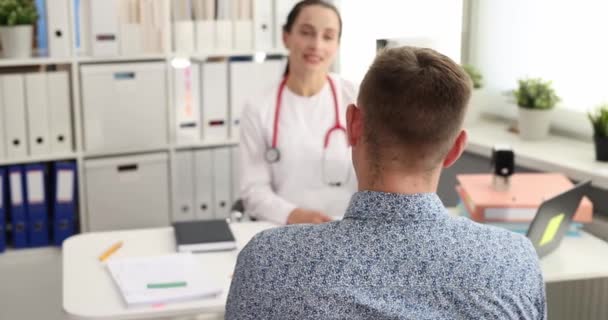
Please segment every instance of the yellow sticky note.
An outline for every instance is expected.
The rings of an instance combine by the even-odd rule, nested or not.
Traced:
[[[551,242],[554,238],[565,216],[564,212],[561,214],[556,216],[552,218],[551,219],[547,225],[540,242],[540,246],[542,246],[546,244]]]

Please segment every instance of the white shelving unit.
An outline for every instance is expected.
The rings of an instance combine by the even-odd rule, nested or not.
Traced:
[[[68,160],[76,160],[79,156],[75,153],[69,153],[67,154],[61,154],[41,156],[33,156],[24,158],[14,159],[0,159],[0,166],[12,165],[17,164],[23,164],[41,162],[63,161]]]
[[[81,157],[85,159],[85,160],[89,159],[93,159],[106,157],[129,156],[129,155],[142,154],[158,152],[168,152],[172,146],[167,145],[165,146],[142,148],[127,149],[117,150],[111,150],[100,152],[85,152],[81,153]]]
[[[206,141],[198,143],[190,144],[184,144],[174,145],[171,147],[172,151],[176,151],[193,149],[206,148],[218,147],[227,146],[235,146],[239,143],[238,139],[228,139],[230,140],[222,141]]]
[[[125,56],[112,56],[104,57],[80,56],[76,54],[76,48],[72,47],[72,56],[63,58],[45,57],[35,57],[23,59],[0,59],[0,73],[21,73],[21,68],[26,72],[50,72],[56,69],[66,70],[70,73],[69,81],[71,104],[70,108],[71,114],[73,141],[73,148],[71,153],[65,154],[52,154],[41,156],[32,156],[16,159],[0,158],[0,166],[39,162],[50,162],[62,160],[72,160],[76,162],[78,173],[77,179],[78,187],[78,219],[80,232],[86,232],[91,230],[87,209],[85,164],[89,161],[107,158],[158,153],[166,153],[168,157],[169,187],[169,209],[173,209],[173,200],[175,196],[175,160],[177,152],[210,148],[231,147],[238,145],[238,139],[230,139],[223,141],[201,141],[188,144],[177,144],[175,134],[175,112],[171,103],[174,92],[170,67],[173,60],[177,58],[185,58],[194,61],[205,61],[211,58],[226,58],[248,56],[252,57],[279,56],[286,56],[288,51],[280,48],[262,51],[256,50],[224,50],[205,52],[186,53],[174,52]],[[156,147],[97,151],[88,151],[85,146],[84,123],[84,112],[82,100],[82,94],[81,67],[94,64],[137,63],[141,62],[161,62],[166,65],[167,75],[167,92],[166,115],[168,144]],[[74,31],[74,8],[70,7],[71,27]],[[8,252],[23,251],[7,248]],[[171,212],[167,212],[169,219],[171,219]],[[170,27],[172,21],[166,21]],[[33,67],[40,67],[32,71]]]
[[[0,59],[0,67],[10,67],[33,66],[56,65],[64,65],[71,64],[74,59],[72,58],[60,58],[38,57],[31,57],[33,58],[17,59]]]

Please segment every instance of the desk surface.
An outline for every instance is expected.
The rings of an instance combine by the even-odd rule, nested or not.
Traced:
[[[89,233],[78,235],[67,239],[63,245],[63,310],[73,319],[130,319],[170,317],[203,313],[218,313],[224,310],[232,274],[238,253],[255,234],[263,230],[274,227],[273,224],[262,222],[244,222],[230,225],[239,246],[237,251],[196,254],[201,265],[201,269],[223,279],[225,288],[222,295],[212,299],[206,299],[156,306],[127,308],[104,263],[98,261],[99,254],[116,241],[123,241],[124,245],[111,257],[122,257],[145,256],[174,253],[176,248],[173,227],[150,229]]]
[[[63,307],[70,317],[80,319],[127,319],[180,316],[190,314],[223,312],[230,283],[230,276],[234,268],[238,251],[214,253],[197,254],[202,270],[223,278],[225,290],[222,295],[212,299],[175,303],[153,307],[145,307],[127,308],[104,265],[97,260],[99,254],[111,244],[120,240],[125,241],[123,246],[114,257],[145,256],[163,254],[175,252],[173,228],[164,228],[82,234],[68,239],[63,246]],[[541,266],[545,282],[553,282],[608,277],[608,243],[583,231],[582,236],[565,238],[559,248],[554,252],[541,259]],[[239,251],[257,232],[274,227],[271,223],[259,222],[245,222],[231,225],[237,241]]]

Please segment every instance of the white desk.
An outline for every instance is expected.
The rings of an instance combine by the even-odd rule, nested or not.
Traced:
[[[224,293],[216,298],[168,304],[163,306],[127,308],[125,303],[104,264],[98,261],[98,257],[109,245],[121,240],[125,244],[111,257],[149,256],[176,252],[173,227],[162,228],[81,234],[67,239],[63,245],[63,308],[70,318],[77,319],[133,319],[170,317],[206,313],[220,313],[224,310],[232,274],[238,253],[255,234],[263,230],[274,227],[275,225],[263,222],[244,222],[230,225],[238,244],[238,251],[197,254],[202,270],[206,270],[224,281]]]
[[[230,275],[233,271],[238,251],[217,253],[198,254],[203,269],[212,272],[225,281],[225,290],[222,295],[214,299],[169,304],[159,307],[126,308],[121,296],[104,265],[97,260],[99,254],[111,244],[119,240],[124,240],[124,246],[116,253],[114,257],[155,255],[175,252],[175,241],[172,227],[153,229],[82,234],[68,239],[63,246],[63,308],[72,318],[83,319],[130,319],[187,315],[203,313],[223,313],[230,282]],[[566,237],[558,249],[540,261],[545,282],[553,282],[608,277],[608,243],[584,232],[581,237]],[[275,226],[262,222],[247,222],[230,225],[238,242],[239,251],[258,232]]]
[[[549,254],[540,260],[541,269],[545,283],[608,277],[608,242],[598,238],[586,232],[582,231],[581,237],[565,237],[556,251]],[[448,208],[448,212],[453,216],[459,216],[460,211],[456,208]]]
[[[565,237],[557,250],[544,257],[540,261],[541,267],[545,283],[608,277],[608,243],[586,232],[582,232],[581,237]]]

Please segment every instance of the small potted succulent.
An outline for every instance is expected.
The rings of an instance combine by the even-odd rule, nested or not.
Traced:
[[[33,0],[0,0],[0,42],[2,45],[4,58],[19,58],[30,57],[32,54],[33,25],[37,22],[38,14]]]
[[[464,124],[467,125],[474,123],[479,119],[484,101],[482,92],[483,84],[483,77],[479,70],[471,64],[466,64],[461,66],[472,80],[473,88],[467,112],[465,117]]]
[[[596,161],[608,161],[608,103],[603,103],[605,104],[600,105],[595,112],[590,112],[588,115],[589,118],[593,127],[596,156]]]
[[[512,92],[517,102],[519,113],[519,132],[522,139],[527,140],[537,140],[545,138],[548,134],[552,115],[552,111],[555,106],[560,100],[552,87],[551,81],[545,81],[539,78],[519,79],[517,89]]]

